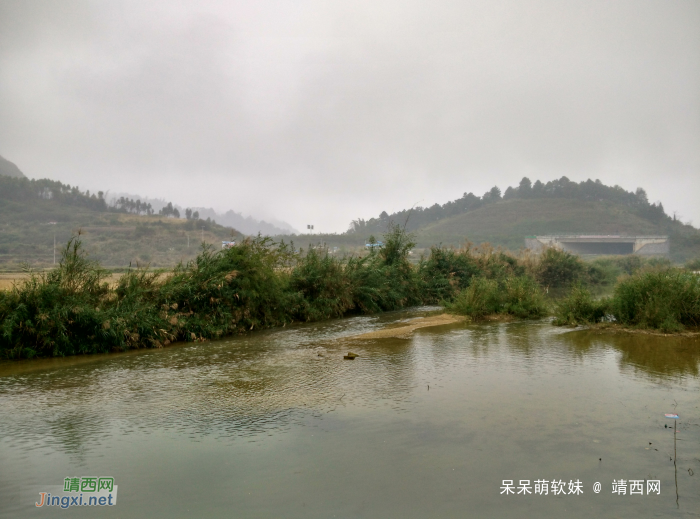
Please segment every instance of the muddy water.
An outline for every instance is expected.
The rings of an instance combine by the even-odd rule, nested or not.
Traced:
[[[351,341],[357,360],[342,360],[349,347],[345,337],[392,326],[423,314],[424,310],[346,319],[206,343],[112,355],[0,364],[0,517],[341,517],[375,518],[500,517],[699,517],[700,509],[700,340],[645,336],[608,336],[556,328],[545,321],[481,324],[456,323],[417,330],[409,337]],[[116,507],[59,509],[33,506],[40,496],[26,493],[38,485],[62,485],[66,477],[113,476],[119,489]],[[618,480],[660,480],[660,495],[625,495],[612,494],[612,482]],[[534,494],[535,480],[565,481],[566,494]],[[532,494],[502,495],[503,480],[529,480]],[[663,413],[679,413],[675,463],[673,423]],[[569,494],[569,481],[581,481],[582,494]],[[594,483],[601,482],[601,493],[593,492]]]

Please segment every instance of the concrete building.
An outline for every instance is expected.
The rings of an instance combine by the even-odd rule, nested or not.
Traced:
[[[619,255],[636,254],[646,256],[668,255],[670,251],[670,241],[668,236],[637,236],[615,235],[548,235],[544,236],[530,236],[525,238],[525,246],[536,252],[540,251],[547,247],[554,247],[577,255]]]

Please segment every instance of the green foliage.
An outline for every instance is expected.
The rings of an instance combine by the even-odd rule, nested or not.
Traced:
[[[530,276],[508,276],[499,280],[481,277],[473,279],[469,287],[459,293],[453,302],[447,304],[448,309],[456,313],[478,319],[491,314],[506,314],[521,318],[536,318],[544,316],[547,311],[547,306],[540,286]]]
[[[11,358],[92,353],[143,347],[160,347],[176,340],[198,340],[301,321],[339,317],[351,311],[372,312],[391,310],[420,303],[419,277],[407,258],[412,240],[400,229],[386,235],[389,252],[341,262],[323,250],[311,249],[305,255],[294,253],[290,247],[263,237],[245,240],[237,246],[215,252],[205,245],[197,257],[164,275],[141,269],[130,270],[121,277],[116,287],[110,288],[104,280],[108,273],[86,257],[79,239],[72,239],[62,254],[58,268],[47,274],[32,274],[28,281],[9,292],[0,292],[0,356]]]
[[[498,280],[483,278],[475,278],[467,289],[460,292],[452,303],[448,305],[449,310],[462,315],[466,315],[476,319],[492,314],[500,313],[501,305]]]
[[[606,286],[613,285],[617,279],[622,273],[621,269],[610,260],[606,258],[602,260],[595,260],[587,265],[587,269],[585,281],[590,285],[595,286]],[[582,282],[585,280],[579,280]]]
[[[457,249],[432,248],[430,257],[413,266],[407,258],[413,243],[411,235],[394,226],[384,237],[385,246],[374,254],[339,260],[321,248],[309,248],[305,255],[282,242],[259,236],[218,252],[205,245],[197,257],[166,273],[130,268],[112,288],[105,281],[109,273],[85,255],[80,239],[72,238],[62,252],[58,267],[47,273],[31,272],[27,281],[0,295],[0,358],[24,358],[106,352],[145,347],[161,347],[173,341],[202,340],[300,321],[311,321],[343,316],[352,313],[371,313],[398,309],[413,305],[442,302],[453,311],[476,319],[492,314],[504,314],[526,319],[544,316],[548,310],[540,285],[528,272],[539,273],[544,281],[568,282],[587,275],[578,262],[561,253],[520,259],[488,246]],[[609,315],[622,324],[673,331],[700,324],[700,277],[685,270],[645,266],[619,283],[611,300],[596,301],[577,283],[568,297],[557,305],[557,324],[593,323]]]
[[[590,324],[599,322],[604,318],[608,311],[610,302],[606,299],[598,300],[594,300],[589,291],[582,284],[576,284],[571,289],[568,296],[560,300],[555,304],[555,314],[556,318],[553,324],[560,325],[567,325]]]
[[[396,265],[407,262],[408,252],[416,245],[412,235],[408,233],[398,225],[389,222],[388,229],[384,236],[384,244],[378,253],[386,266]]]
[[[565,177],[544,183],[537,181],[533,184],[526,176],[521,181],[518,187],[508,187],[503,197],[499,188],[495,186],[481,197],[477,196],[472,193],[466,193],[459,199],[442,204],[435,204],[429,207],[419,207],[387,215],[384,211],[379,217],[368,220],[358,219],[352,222],[350,232],[370,233],[383,230],[387,222],[408,221],[409,229],[414,230],[438,220],[476,210],[489,204],[516,199],[569,199],[585,201],[606,201],[626,207],[643,219],[658,224],[672,220],[666,215],[662,205],[649,203],[646,193],[641,188],[634,192],[629,192],[618,186],[607,186],[598,180],[589,180],[576,183]]]
[[[302,304],[296,317],[299,320],[319,320],[342,316],[351,309],[355,307],[353,295],[353,287],[347,271],[341,261],[329,255],[327,250],[309,249],[307,255],[299,260],[292,272],[290,282],[290,287],[301,296]]]
[[[554,324],[571,325],[599,322],[605,317],[622,325],[671,332],[681,331],[687,326],[695,327],[700,326],[700,277],[681,269],[666,268],[657,270],[641,269],[634,274],[623,279],[618,283],[611,298],[595,301],[591,297],[589,292],[580,286],[574,287],[568,297],[559,302],[555,311],[557,318]]]
[[[696,258],[687,262],[685,265],[685,268],[691,271],[695,272],[700,271],[700,258]]]
[[[436,303],[445,300],[451,300],[458,291],[467,287],[473,277],[480,275],[482,271],[479,267],[475,258],[469,254],[460,253],[454,249],[432,247],[428,259],[421,259],[419,266],[419,275],[423,283],[422,292],[425,302]]]
[[[621,281],[615,288],[611,304],[612,313],[617,321],[621,324],[670,332],[682,330],[685,326],[700,327],[700,277],[681,269],[663,269],[659,270],[642,271]]]
[[[623,256],[612,256],[597,258],[586,266],[588,270],[585,281],[591,285],[613,285],[620,276],[627,275],[632,275],[640,271],[644,270],[664,268],[671,268],[671,261],[667,258],[646,257],[634,255],[625,255]]]
[[[384,244],[377,254],[371,254],[363,258],[351,258],[346,265],[346,271],[352,287],[353,293],[354,308],[358,311],[365,313],[393,310],[423,302],[420,292],[420,277],[408,260],[408,254],[414,245],[413,236],[397,225],[390,225],[389,230],[384,236]]]
[[[82,252],[79,239],[72,239],[63,250],[59,267],[47,274],[31,272],[28,280],[21,286],[0,294],[0,349],[5,357],[32,357],[38,355],[74,354],[93,351],[93,344],[98,343],[102,352],[109,348],[109,344],[101,332],[102,325],[109,316],[101,307],[109,293],[109,288],[103,281],[107,274],[98,264],[87,259]]]
[[[574,283],[581,280],[584,276],[586,271],[586,266],[579,257],[562,250],[554,248],[547,248],[541,255],[536,275],[539,282],[544,286],[555,287],[569,286]]]
[[[83,192],[76,186],[67,185],[57,181],[46,179],[37,180],[24,178],[16,178],[0,176],[0,199],[25,203],[37,200],[51,200],[58,204],[72,206],[84,207],[97,211],[107,211],[108,207],[101,191],[91,195],[89,191]]]

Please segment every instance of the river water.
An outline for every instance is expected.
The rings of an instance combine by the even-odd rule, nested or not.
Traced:
[[[700,517],[700,343],[699,339],[599,334],[553,327],[548,321],[449,325],[417,330],[409,337],[348,342],[345,338],[422,316],[429,308],[304,325],[211,342],[108,355],[0,363],[0,517],[189,517],[284,518],[601,517]],[[119,490],[115,507],[35,508],[40,486],[62,485],[65,477],[112,476]],[[631,494],[629,480],[643,480],[643,495]],[[612,494],[613,482],[625,480],[626,495]],[[661,493],[647,493],[646,480],[659,480]],[[679,416],[674,458],[674,421],[663,416],[675,411]],[[548,481],[548,494],[534,493],[536,480]],[[551,481],[564,481],[565,492],[552,495]],[[516,494],[502,493],[503,481],[512,479]],[[360,355],[353,361],[342,359],[349,349]],[[578,482],[583,494],[574,493]]]

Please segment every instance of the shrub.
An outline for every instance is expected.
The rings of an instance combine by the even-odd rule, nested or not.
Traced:
[[[611,260],[607,258],[602,259],[598,259],[587,265],[587,269],[584,277],[581,282],[585,281],[587,284],[600,286],[605,285],[613,285],[618,277],[622,274],[622,270]]]
[[[461,291],[452,303],[448,304],[448,308],[452,311],[459,314],[469,316],[476,319],[492,314],[498,313],[501,308],[501,304],[499,292],[498,281],[485,278],[475,278],[467,289]]]
[[[581,284],[574,285],[565,299],[558,300],[555,306],[555,325],[568,325],[589,324],[600,322],[605,316],[608,311],[609,305],[609,301],[605,299],[597,301],[593,299],[589,291]]]
[[[301,258],[292,271],[290,281],[291,289],[299,294],[304,302],[295,317],[300,320],[318,320],[341,316],[354,307],[352,285],[342,262],[329,255],[327,250],[310,249],[305,257]]]
[[[645,328],[659,329],[665,332],[679,331],[686,326],[700,326],[700,277],[680,269],[663,269],[665,270],[642,271],[621,281],[615,288],[611,304],[612,313],[617,321],[623,324]]]
[[[696,258],[696,259],[688,261],[685,265],[685,268],[691,271],[695,272],[700,271],[700,258]]]
[[[427,260],[422,259],[418,270],[421,281],[424,302],[435,303],[445,300],[452,300],[458,291],[466,288],[474,277],[479,275],[481,271],[474,257],[468,254],[460,253],[456,250],[437,247],[431,247],[430,254]]]
[[[422,303],[418,274],[408,260],[408,254],[415,245],[414,236],[398,225],[390,224],[388,232],[384,236],[384,245],[377,254],[353,261],[348,262],[347,268],[352,282],[355,303],[358,309],[364,312],[371,312],[393,310],[412,305]]]
[[[536,272],[537,279],[543,286],[554,287],[558,287],[569,286],[583,279],[587,270],[585,265],[579,257],[564,251],[554,248],[547,248],[540,256]]]
[[[541,288],[533,279],[528,276],[512,276],[505,279],[503,283],[502,300],[503,312],[521,318],[538,318],[546,315],[548,308]]]
[[[469,287],[461,291],[452,303],[447,303],[447,307],[453,312],[478,319],[490,314],[507,314],[522,318],[538,318],[546,314],[547,308],[541,289],[533,279],[527,276],[509,276],[500,280],[490,279],[481,277],[473,279]]]
[[[48,273],[31,272],[28,280],[0,297],[0,349],[6,357],[26,357],[56,355],[66,352],[72,354],[109,350],[109,337],[103,337],[103,325],[110,317],[102,308],[109,291],[108,285],[104,281],[108,273],[84,255],[79,239],[71,239],[61,254],[61,261],[58,268]]]
[[[700,276],[678,269],[642,270],[631,276],[623,279],[616,285],[612,298],[596,301],[592,299],[589,292],[580,286],[573,287],[568,297],[559,302],[555,311],[556,317],[555,324],[582,324],[598,322],[605,316],[609,316],[617,323],[628,326],[671,332],[681,331],[687,326],[700,327]]]
[[[301,321],[339,317],[351,311],[372,312],[396,309],[421,303],[419,276],[406,257],[413,244],[412,238],[399,228],[392,228],[386,239],[387,251],[362,258],[352,258],[345,263],[312,248],[304,255],[294,253],[287,245],[262,237],[244,240],[237,246],[217,251],[205,246],[194,260],[177,266],[172,272],[160,274],[141,269],[130,270],[121,277],[116,287],[110,288],[104,280],[108,273],[85,255],[79,239],[72,239],[63,252],[58,268],[47,274],[32,273],[28,281],[8,292],[0,292],[0,357],[58,356],[145,347],[159,347],[175,340],[198,340]]]

